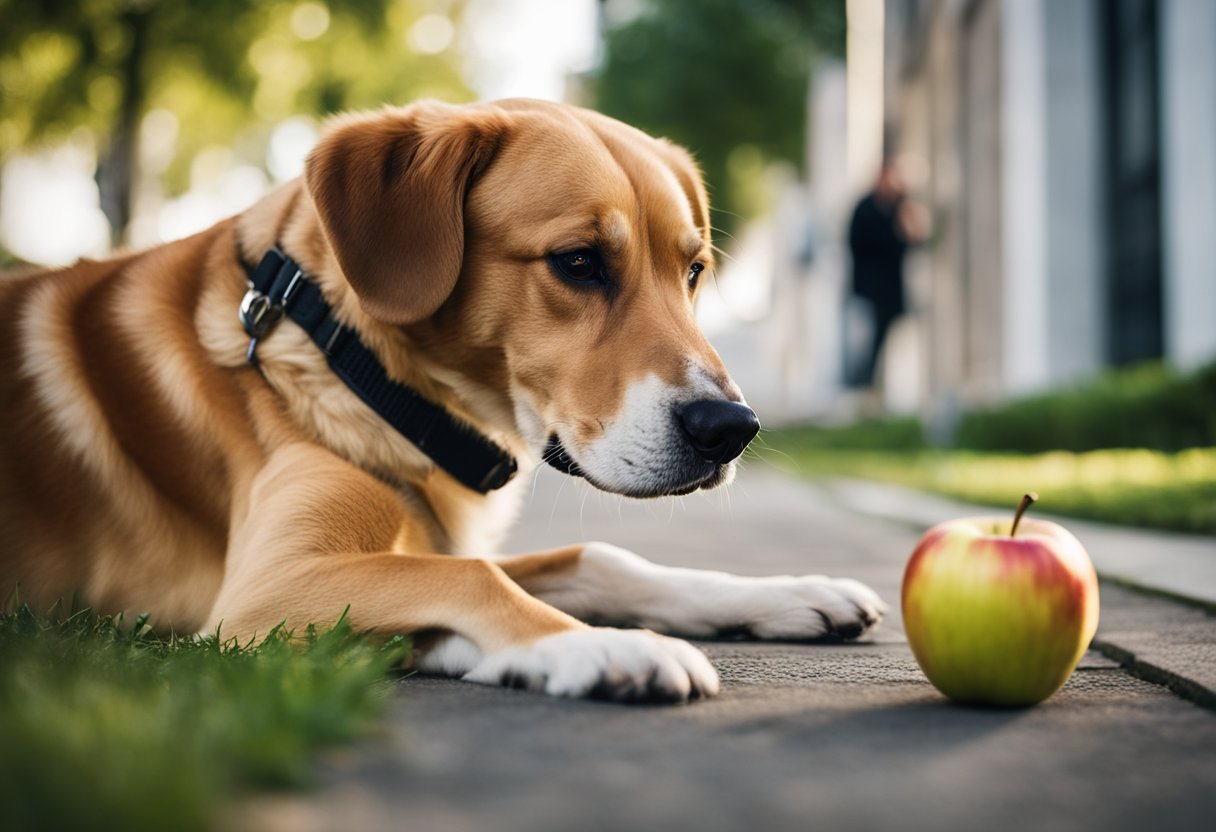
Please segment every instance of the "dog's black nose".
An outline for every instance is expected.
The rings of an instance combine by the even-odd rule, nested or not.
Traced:
[[[680,422],[692,445],[706,461],[723,465],[738,457],[761,428],[756,414],[744,404],[719,400],[707,400],[690,403],[676,411]]]

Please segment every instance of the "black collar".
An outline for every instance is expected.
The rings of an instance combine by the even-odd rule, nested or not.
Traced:
[[[301,267],[276,247],[267,252],[255,270],[245,265],[252,285],[241,303],[240,318],[251,339],[247,354],[248,362],[257,368],[256,347],[285,314],[301,327],[321,349],[334,373],[366,404],[435,463],[463,485],[484,494],[504,486],[517,472],[517,462],[488,438],[409,387],[389,378],[383,365],[353,330],[342,326],[324,298],[318,285],[305,274]]]

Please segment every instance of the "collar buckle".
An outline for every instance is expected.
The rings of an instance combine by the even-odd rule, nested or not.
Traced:
[[[239,312],[241,322],[247,334],[251,337],[257,339],[265,336],[282,317],[284,311],[282,306],[273,304],[268,296],[259,290],[251,288],[245,294],[240,305]]]
[[[283,317],[284,309],[282,305],[273,303],[268,295],[255,288],[250,288],[245,294],[239,307],[239,316],[244,329],[251,339],[246,355],[247,360],[252,366],[257,367],[256,347],[259,340],[269,333]]]

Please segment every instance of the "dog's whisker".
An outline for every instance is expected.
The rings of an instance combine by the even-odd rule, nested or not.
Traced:
[[[583,496],[580,505],[579,515],[580,531],[580,536],[584,539],[587,537],[585,529],[584,520],[585,506],[587,497],[591,492],[591,488],[588,486],[583,488]]]
[[[727,262],[736,263],[737,259],[725,250],[715,244],[710,247],[717,257]]]
[[[565,487],[566,480],[570,478],[563,477],[559,486],[557,493],[554,498],[549,517],[548,527],[550,531],[552,531],[553,521],[557,508],[560,503],[561,497]]]
[[[544,466],[543,463],[544,461],[542,457],[542,464],[535,466],[532,472],[531,494],[529,499],[534,501],[536,494],[536,490],[539,482],[540,472]]]

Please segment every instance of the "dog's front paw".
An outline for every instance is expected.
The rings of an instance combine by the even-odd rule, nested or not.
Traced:
[[[620,630],[605,628],[586,628],[547,636],[525,646],[510,648],[490,654],[464,676],[466,680],[484,684],[518,687],[562,697],[586,697],[628,702],[680,702],[716,694],[719,688],[718,675],[703,653],[685,641],[642,630]]]
[[[759,579],[750,587],[748,609],[741,627],[749,634],[760,639],[787,640],[812,640],[830,638],[854,639],[867,633],[878,624],[886,610],[886,605],[873,590],[856,580],[830,578],[822,576],[781,576]]]

